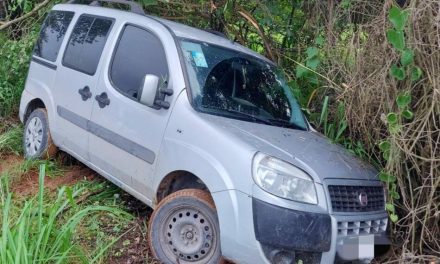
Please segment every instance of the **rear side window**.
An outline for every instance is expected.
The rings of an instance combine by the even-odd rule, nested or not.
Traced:
[[[63,40],[68,27],[74,15],[74,12],[64,11],[51,11],[45,20],[41,29],[39,38],[35,46],[33,54],[44,59],[54,62],[57,58],[61,44]]]
[[[63,65],[68,67],[90,75],[94,75],[96,71],[101,55],[113,22],[112,19],[98,17],[87,15],[81,15],[78,20],[73,30],[66,48],[63,60]]]
[[[156,36],[148,31],[135,26],[128,25],[124,29],[116,49],[110,71],[110,77],[115,87],[123,94],[133,99],[138,99],[140,89],[144,78],[146,74],[153,74],[159,77],[164,84],[167,80],[168,76],[168,70],[165,52],[161,42]]]

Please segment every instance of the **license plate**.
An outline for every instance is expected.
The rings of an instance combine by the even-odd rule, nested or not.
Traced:
[[[361,259],[370,259],[374,258],[374,235],[364,235],[366,236],[352,237],[347,237],[342,239],[338,244],[338,253],[340,257],[346,260]]]

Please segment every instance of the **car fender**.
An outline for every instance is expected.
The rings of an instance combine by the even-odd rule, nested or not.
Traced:
[[[56,118],[55,103],[50,89],[47,84],[36,79],[32,78],[28,78],[26,82],[25,90],[24,90],[21,98],[20,107],[20,120],[24,123],[24,115],[27,113],[30,102],[36,99],[40,99],[44,104],[46,108],[48,115],[49,123],[49,127],[53,141],[57,145],[58,138],[57,133],[55,118]]]

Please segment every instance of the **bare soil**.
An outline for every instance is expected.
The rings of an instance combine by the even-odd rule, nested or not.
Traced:
[[[45,177],[44,181],[44,185],[46,190],[53,191],[57,189],[62,186],[71,186],[82,180],[92,180],[96,177],[95,173],[91,170],[83,166],[73,166],[61,176],[51,177]],[[19,180],[14,182],[11,188],[11,190],[14,194],[22,197],[34,195],[38,193],[39,185],[39,177],[38,172],[32,171],[27,174],[23,175]]]
[[[0,156],[0,174],[3,174],[1,173],[10,169],[16,165],[21,164],[19,163],[23,162],[23,158],[19,156],[14,155],[10,155],[5,157]]]

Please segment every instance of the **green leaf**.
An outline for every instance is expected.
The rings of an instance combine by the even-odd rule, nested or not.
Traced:
[[[404,33],[402,30],[398,30],[390,29],[387,32],[387,38],[394,48],[402,52],[405,47],[405,44]]]
[[[325,41],[324,37],[320,36],[318,36],[315,40],[315,44],[321,46],[323,45]]]
[[[306,76],[310,71],[305,67],[301,65],[298,65],[296,68],[296,77],[299,78]]]
[[[320,62],[320,59],[316,56],[312,58],[307,60],[306,65],[308,67],[311,69],[316,70]]]
[[[380,150],[384,152],[385,151],[390,150],[391,146],[391,143],[388,141],[382,141],[379,145]]]
[[[384,171],[381,171],[378,176],[380,181],[387,183],[393,183],[397,180],[396,177]]]
[[[390,194],[390,196],[394,199],[400,199],[400,195],[395,191],[391,191]]]
[[[398,216],[395,214],[391,214],[390,216],[390,220],[395,223],[396,222],[398,221]]]
[[[402,66],[406,66],[410,64],[414,61],[414,51],[409,49],[404,49],[402,52],[400,60],[402,65]]]
[[[233,9],[233,5],[232,1],[228,0],[225,4],[223,10],[223,14],[226,19],[230,19],[232,17]]]
[[[400,93],[397,98],[396,101],[399,108],[400,109],[405,109],[411,102],[411,95],[407,92],[402,92],[404,93]]]
[[[409,120],[413,119],[414,114],[413,113],[412,111],[407,109],[408,110],[404,110],[402,113],[402,115],[405,119]]]
[[[388,114],[387,117],[387,122],[392,125],[395,124],[397,124],[398,120],[398,117],[396,113],[392,112]]]
[[[322,109],[321,112],[319,123],[321,125],[322,123],[326,123],[327,121],[328,114],[329,98],[328,96],[325,96]]]
[[[391,183],[395,183],[397,180],[398,179],[394,176],[392,175],[389,175],[389,182]],[[392,189],[396,189],[396,185],[394,184],[393,184],[394,188]]]
[[[312,58],[318,55],[318,51],[319,52],[317,48],[315,47],[308,47],[306,53],[307,51],[307,54],[308,58]]]
[[[394,135],[399,133],[401,130],[402,126],[398,124],[391,124],[389,127],[389,129],[390,133]]]
[[[390,152],[391,154],[390,150],[385,150],[382,155],[382,156],[384,160],[389,161],[390,157]]]
[[[395,208],[393,204],[389,203],[386,203],[386,207],[385,205],[386,208],[389,212],[394,213],[395,212]]]
[[[390,175],[387,173],[383,171],[382,170],[379,174],[379,180],[383,182],[388,182],[389,180]]]
[[[405,73],[404,69],[399,67],[394,64],[393,64],[390,69],[390,75],[396,79],[401,81],[405,79]]]
[[[76,202],[75,204],[73,197],[73,192],[71,187],[66,187],[65,192],[66,190],[66,196],[68,200],[72,207],[75,207],[76,206]]]
[[[408,14],[409,14],[407,10],[402,10],[399,8],[395,6],[394,6],[390,9],[389,14],[389,16],[388,17],[394,28],[398,30],[403,30],[407,22],[408,18]]]
[[[411,80],[414,81],[418,81],[421,77],[423,72],[422,71],[419,67],[416,66],[412,68],[411,73]]]

